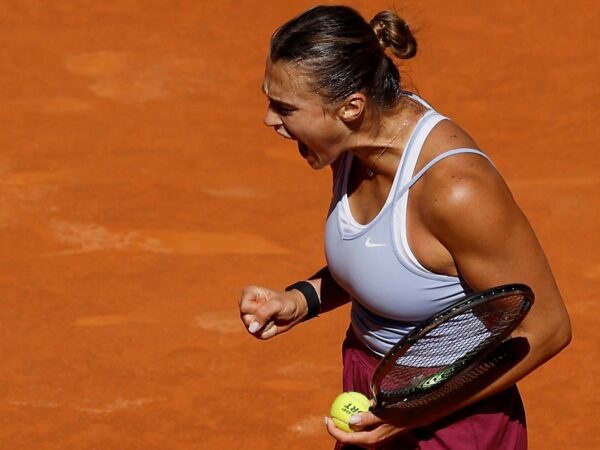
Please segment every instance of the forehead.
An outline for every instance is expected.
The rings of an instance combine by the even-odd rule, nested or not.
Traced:
[[[289,102],[293,100],[300,102],[314,100],[318,95],[313,92],[309,85],[309,79],[306,73],[296,64],[288,62],[274,62],[267,61],[262,88],[265,94],[270,98]]]

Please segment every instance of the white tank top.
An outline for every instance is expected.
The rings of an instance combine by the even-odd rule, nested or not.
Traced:
[[[351,325],[356,336],[374,353],[383,355],[400,339],[426,318],[465,297],[470,291],[461,278],[433,273],[420,264],[409,247],[406,229],[406,216],[409,188],[434,164],[440,160],[458,153],[474,153],[487,157],[478,150],[464,148],[452,150],[441,154],[428,163],[421,171],[413,176],[415,166],[424,142],[430,132],[438,123],[446,118],[435,111],[426,102],[410,94],[428,108],[413,131],[400,161],[388,198],[378,215],[368,224],[360,224],[352,216],[348,201],[347,184],[354,154],[349,152],[343,155],[335,184],[332,204],[325,228],[325,252],[329,270],[336,282],[352,296]]]

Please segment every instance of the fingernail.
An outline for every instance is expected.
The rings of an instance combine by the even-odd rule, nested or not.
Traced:
[[[357,425],[361,423],[361,416],[357,414],[350,416],[348,423],[353,425]]]
[[[324,423],[327,427],[328,423],[328,418],[326,415],[324,418]]]
[[[248,329],[250,333],[254,333],[260,329],[260,325],[258,322],[254,321],[249,325]]]

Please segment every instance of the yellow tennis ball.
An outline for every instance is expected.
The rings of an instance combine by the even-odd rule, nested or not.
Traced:
[[[370,400],[364,395],[357,392],[344,392],[337,397],[332,404],[330,411],[330,415],[336,427],[348,432],[354,431],[349,426],[349,418],[354,414],[361,412],[368,411],[370,406]]]

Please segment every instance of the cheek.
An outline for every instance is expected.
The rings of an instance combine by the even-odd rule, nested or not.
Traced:
[[[310,130],[310,140],[316,148],[320,148],[323,153],[335,153],[337,148],[340,146],[340,137],[331,127],[323,126],[324,127],[316,128]]]
[[[318,117],[298,117],[292,116],[282,119],[283,126],[289,134],[291,138],[305,143],[310,147],[316,150],[320,149],[324,150],[339,145],[339,137],[334,126],[319,115]]]

